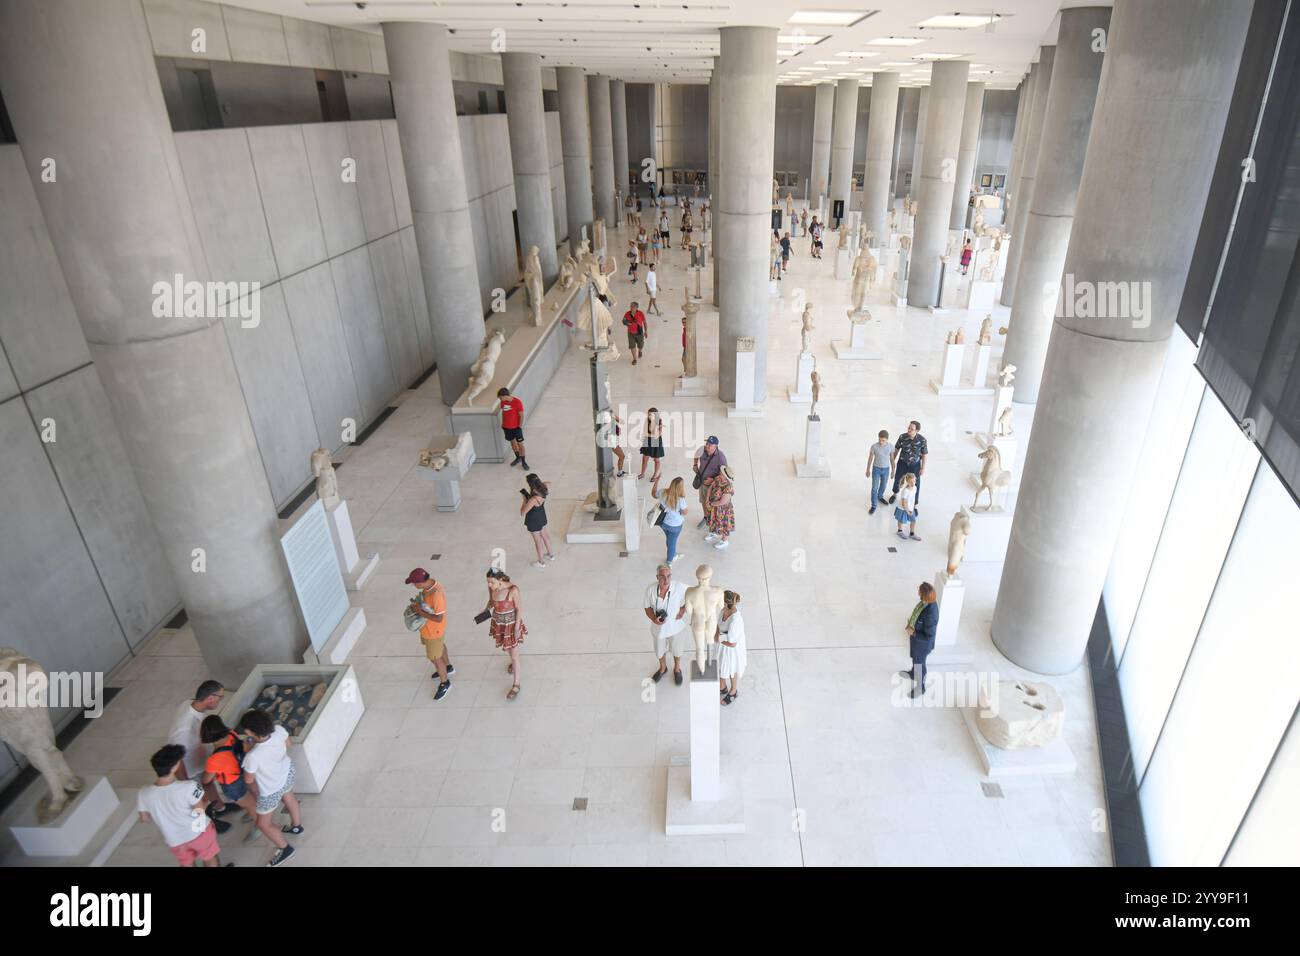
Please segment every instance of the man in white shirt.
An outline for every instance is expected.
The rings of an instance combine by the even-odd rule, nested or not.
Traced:
[[[219,709],[224,700],[224,689],[220,682],[213,680],[206,680],[197,688],[193,699],[181,702],[174,717],[168,739],[168,743],[184,746],[183,770],[184,778],[201,782],[210,748],[200,741],[200,726],[205,717]],[[226,806],[215,786],[210,784],[205,792],[214,813],[225,812]],[[218,834],[227,831],[230,825],[224,821],[216,821]]]
[[[181,744],[167,744],[150,758],[157,778],[154,784],[140,788],[137,799],[138,820],[156,824],[170,850],[181,866],[189,867],[199,860],[205,867],[221,867],[215,827],[204,811],[207,804],[201,784],[196,780],[179,779],[184,756]]]
[[[685,608],[683,601],[686,588],[684,584],[672,581],[671,568],[667,563],[662,563],[657,566],[656,582],[647,588],[644,599],[645,613],[651,624],[650,631],[654,644],[654,651],[659,660],[659,668],[651,677],[656,684],[667,672],[667,656],[670,650],[674,660],[674,682],[678,685],[682,684],[681,658],[685,650],[687,630],[683,619]]]
[[[654,264],[650,263],[644,283],[649,301],[646,311],[647,315],[653,312],[659,315],[663,315],[657,304],[656,298],[657,294],[657,275]]]

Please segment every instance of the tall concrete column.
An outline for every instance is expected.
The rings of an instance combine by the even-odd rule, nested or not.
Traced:
[[[969,82],[967,86],[962,123],[951,214],[949,225],[950,229],[957,230],[964,228],[969,204],[979,142],[985,86],[984,82]]]
[[[1081,7],[1062,10],[1049,94],[1026,223],[1023,232],[1017,282],[1003,361],[1017,366],[1014,400],[1033,405],[1037,400],[1069,240],[1102,68],[1103,52],[1094,52],[1094,30],[1107,30],[1111,14],[1110,7]]]
[[[1013,306],[1020,260],[1025,247],[1024,231],[1032,201],[1038,155],[1042,138],[1042,132],[1053,72],[1055,46],[1046,46],[1041,48],[1033,100],[1027,115],[1028,127],[1017,194],[1010,225],[1012,240],[1009,248],[1000,302],[1007,306]]]
[[[708,171],[711,223],[713,227],[710,236],[711,259],[713,267],[713,304],[720,307],[720,284],[721,268],[717,257],[718,241],[717,218],[717,204],[721,194],[720,186],[721,174],[720,149],[720,129],[721,125],[719,57],[713,57],[713,69],[709,84],[709,167]]]
[[[886,237],[888,212],[890,207],[890,175],[897,111],[899,87],[899,74],[890,72],[878,72],[873,74],[866,146],[863,205],[863,221],[867,229],[874,233],[874,241],[878,244]]]
[[[1013,663],[1040,674],[1071,672],[1083,657],[1130,492],[1139,453],[1196,243],[1250,21],[1251,0],[1116,0],[1065,267],[1078,283],[1133,282],[1141,289],[1144,312],[1102,317],[1066,315],[1055,320],[992,625],[993,642]]]
[[[558,275],[558,263],[541,74],[541,59],[538,54],[522,52],[504,52],[501,56],[520,240],[524,253],[530,245],[538,246],[545,285],[550,285]]]
[[[854,78],[838,79],[835,89],[833,119],[831,161],[831,189],[827,217],[833,220],[834,203],[842,202],[844,218],[848,219],[852,189],[852,173],[859,87],[859,81]]]
[[[919,196],[924,148],[927,129],[930,87],[921,87],[918,96],[917,124],[914,141],[911,174],[911,184],[908,194],[912,200],[918,200]]]
[[[587,82],[590,123],[592,175],[595,217],[603,220],[607,228],[612,229],[614,224],[614,167],[609,77],[601,75],[591,75],[586,78]]]
[[[447,26],[435,23],[387,22],[382,24],[395,112],[410,199],[416,244],[436,350],[441,396],[451,406],[468,387],[469,374],[484,341],[485,329],[474,245],[466,239],[472,234],[466,180],[451,76]]]
[[[906,136],[910,134],[915,142],[917,114],[920,90],[916,88],[900,88],[896,141],[894,145],[892,199],[902,199],[909,194],[903,174],[904,147]]]
[[[775,145],[776,27],[721,27],[719,72],[721,193],[714,220],[720,239],[717,266],[721,271],[719,322],[719,396],[723,402],[735,402],[735,353],[737,337],[754,337],[756,355],[755,400],[766,399],[767,334],[771,307],[768,289],[772,163]]]
[[[939,302],[942,267],[941,258],[946,249],[954,188],[953,173],[957,163],[970,63],[963,61],[941,61],[933,64],[926,124],[926,133],[907,293],[908,305],[919,307],[935,307]]]
[[[577,255],[584,227],[591,240],[591,223],[595,217],[593,203],[588,106],[588,91],[584,73],[580,67],[556,67],[559,101],[569,247],[572,254]]]
[[[1020,175],[1023,164],[1023,155],[1028,123],[1027,116],[1030,110],[1037,73],[1037,63],[1033,63],[1018,89],[1018,99],[1012,146],[1012,156],[1004,190],[1004,225],[1009,231],[1015,194],[1018,189]]]
[[[828,83],[823,83],[815,86],[814,128],[809,193],[809,203],[815,205],[821,195],[829,196],[831,160],[832,126],[836,87]]]
[[[136,0],[0,4],[0,83],[46,225],[130,463],[210,674],[233,689],[257,663],[298,663],[307,641],[279,545],[277,516],[226,335],[257,335],[253,329],[229,328],[218,316],[186,317],[177,303],[172,315],[155,317],[155,282],[238,282],[249,276],[213,274],[202,248],[154,63],[153,50],[142,8]],[[57,162],[55,182],[42,180],[45,157]]]
[[[614,174],[614,184],[616,196],[621,193],[625,200],[629,193],[629,171],[626,106],[626,82],[621,80],[611,80],[610,87]],[[620,209],[618,219],[622,218]]]

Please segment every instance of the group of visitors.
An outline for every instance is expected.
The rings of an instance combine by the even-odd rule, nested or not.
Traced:
[[[647,587],[643,603],[646,616],[650,623],[653,652],[658,659],[658,666],[650,679],[657,684],[668,672],[667,658],[673,657],[673,682],[679,686],[685,681],[680,662],[691,646],[685,601],[687,585],[672,579],[671,560],[657,566],[655,582]],[[740,680],[745,670],[747,654],[743,620],[739,608],[741,599],[737,592],[724,590],[724,604],[712,636],[713,648],[709,658],[717,660],[722,705],[731,705],[740,695]]]
[[[870,503],[869,514],[875,514],[879,504],[895,504],[894,517],[897,523],[897,533],[900,538],[920,541],[916,528],[919,506],[920,483],[928,456],[928,443],[922,434],[919,421],[914,420],[909,423],[906,431],[892,447],[889,442],[889,431],[881,430],[878,434],[878,441],[870,447],[866,476],[871,479]],[[893,492],[887,499],[884,492],[892,472],[893,478]]]

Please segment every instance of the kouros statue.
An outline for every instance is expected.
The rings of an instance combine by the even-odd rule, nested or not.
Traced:
[[[812,322],[812,313],[813,305],[810,303],[805,305],[802,315],[801,344],[801,351],[806,353],[810,351],[810,333],[815,327]]]
[[[822,381],[820,373],[817,369],[814,358],[814,366],[811,376],[811,386],[812,400],[809,413],[809,418],[815,418],[817,405],[821,397]]]
[[[543,279],[538,247],[531,244],[526,258],[523,281],[527,294],[533,326],[542,326],[542,306],[544,295]]]
[[[777,180],[773,177],[772,184],[772,206],[776,208],[779,204],[779,186]]]
[[[55,734],[48,708],[48,679],[41,681],[42,687],[31,700],[24,698],[20,707],[10,703],[0,703],[0,741],[27,758],[45,781],[50,793],[39,799],[36,810],[38,822],[45,824],[58,818],[68,803],[70,793],[81,792],[84,783],[72,770],[56,744]],[[14,648],[0,647],[0,674],[7,675],[5,681],[15,688],[17,696],[33,693],[33,676],[46,674],[41,666]]]
[[[862,245],[853,265],[851,275],[851,293],[853,310],[853,314],[859,314],[865,311],[865,298],[868,290],[874,281],[876,272],[876,261],[866,245]]]
[[[950,523],[950,531],[948,545],[946,570],[948,575],[955,576],[963,558],[967,539],[971,532],[971,524],[969,516],[959,509],[954,515]]]
[[[683,313],[682,321],[683,325],[685,342],[682,361],[684,378],[694,378],[698,375],[697,352],[696,316],[698,312],[698,306],[690,300],[689,294],[684,294]]]
[[[488,387],[495,374],[495,367],[505,341],[505,334],[499,328],[489,335],[481,349],[479,357],[471,368],[469,385],[466,396],[467,404],[472,404],[475,397]]]
[[[333,467],[330,452],[324,448],[319,448],[310,455],[310,464],[312,472],[316,479],[316,493],[327,509],[334,508],[339,504],[340,500],[335,469]]]
[[[724,589],[711,585],[712,569],[708,564],[702,564],[696,570],[697,584],[685,590],[683,602],[689,616],[696,653],[696,662],[702,674],[706,670],[708,659],[708,646],[717,628],[718,616],[723,606]]]
[[[793,219],[794,213],[794,207],[792,195],[790,190],[787,190],[787,196],[786,194],[785,204],[787,219]]]
[[[991,344],[992,328],[992,321],[991,314],[988,314],[981,324],[978,342],[981,345],[987,345]]]
[[[1001,369],[998,374],[998,385],[1001,387],[1011,387],[1017,367],[1009,363]]]

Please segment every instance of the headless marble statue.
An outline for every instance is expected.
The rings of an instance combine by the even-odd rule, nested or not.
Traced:
[[[542,322],[542,306],[544,295],[543,279],[539,255],[539,248],[533,244],[529,249],[525,262],[523,280],[528,296],[531,317],[534,326],[540,326]]]
[[[475,397],[488,387],[495,374],[495,366],[505,341],[505,334],[500,330],[495,330],[489,335],[481,349],[479,357],[471,368],[469,386],[466,397],[467,404],[472,404]]]
[[[722,609],[724,589],[711,585],[712,569],[709,565],[701,565],[696,570],[697,584],[685,590],[683,602],[689,616],[696,653],[696,662],[702,674],[707,669],[709,644],[717,627],[718,616]]]
[[[683,322],[685,346],[683,352],[683,378],[695,378],[698,372],[697,357],[696,315],[698,311],[698,306],[691,302],[688,293],[682,306],[683,312]]]
[[[41,774],[49,790],[49,794],[40,798],[36,809],[38,821],[43,824],[51,822],[61,814],[69,800],[68,792],[75,793],[83,789],[83,782],[72,770],[56,744],[55,734],[48,708],[48,691],[42,691],[34,701],[24,701],[25,706],[0,705],[0,741],[28,759],[33,767]],[[0,647],[0,674],[8,674],[18,694],[29,694],[34,675],[45,675],[44,668],[14,648]]]
[[[809,413],[809,418],[816,418],[816,408],[821,396],[822,386],[822,381],[820,373],[817,369],[814,358],[814,366],[811,376],[811,386],[812,400]]]
[[[980,345],[987,345],[991,344],[992,328],[992,321],[991,314],[988,314],[981,324],[978,341]]]
[[[815,327],[812,322],[812,313],[813,305],[810,303],[805,305],[802,315],[801,344],[801,352],[810,352],[810,333]]]
[[[954,577],[963,558],[967,540],[971,531],[971,524],[969,516],[959,509],[954,515],[950,523],[946,572]]]
[[[316,493],[327,509],[336,507],[340,501],[335,470],[333,467],[330,452],[324,448],[319,448],[311,454],[310,463],[312,472],[316,479]]]

